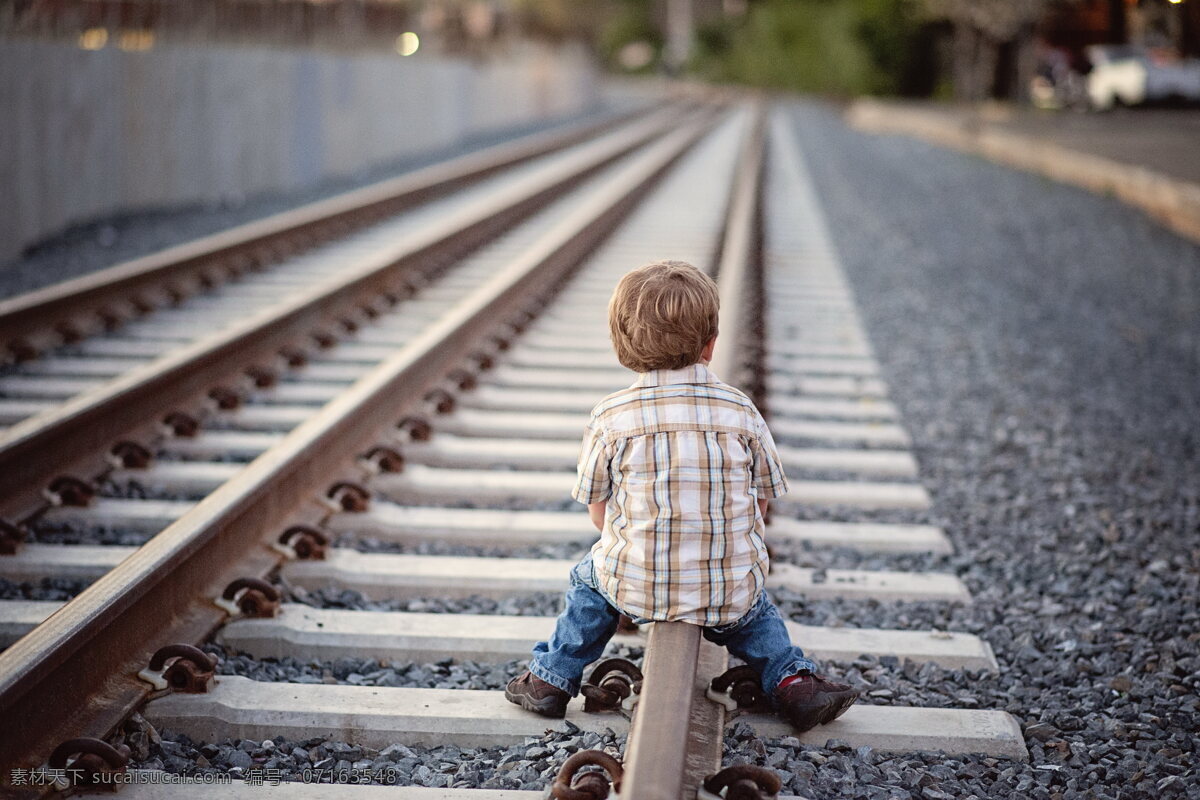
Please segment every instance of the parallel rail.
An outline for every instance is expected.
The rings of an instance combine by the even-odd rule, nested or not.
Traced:
[[[661,133],[675,121],[677,112],[669,110],[651,115],[618,135],[592,145],[579,159],[545,180],[525,183],[470,206],[397,247],[385,257],[358,264],[305,293],[206,338],[194,342],[0,433],[0,515],[15,523],[44,506],[37,489],[59,474],[91,475],[104,468],[103,450],[117,439],[145,436],[159,422],[155,410],[169,410],[187,403],[220,383],[237,384],[247,367],[273,364],[288,347],[302,347],[313,333],[338,328],[344,321],[372,313],[383,297],[404,295],[406,278],[470,251],[561,195],[564,191]],[[293,231],[300,221],[290,217],[269,226]],[[85,454],[74,461],[64,460],[64,453]],[[306,220],[316,217],[317,209],[300,215]],[[63,291],[60,303],[75,294]]]
[[[578,362],[607,349],[603,341],[561,334],[582,322],[596,324],[607,288],[592,275],[569,309],[547,307],[548,301],[661,177],[713,127],[715,114],[701,111],[681,121],[647,120],[621,144],[593,153],[589,175],[607,164],[610,169],[569,213],[486,279],[380,363],[284,435],[253,438],[242,446],[261,454],[241,470],[211,469],[218,488],[137,549],[111,548],[96,582],[0,655],[0,715],[0,751],[8,761],[33,766],[64,739],[110,732],[150,696],[149,686],[135,677],[159,646],[207,640],[227,619],[211,601],[235,578],[279,575],[283,582],[312,589],[339,579],[404,592],[470,593],[473,580],[498,593],[560,589],[569,561],[510,559],[508,570],[480,558],[372,555],[336,548],[322,561],[287,561],[269,546],[287,525],[318,522],[331,533],[390,528],[394,539],[495,544],[496,529],[479,526],[483,508],[419,508],[407,500],[518,498],[516,504],[561,499],[566,466],[560,445],[574,436],[580,406],[620,370]],[[895,419],[895,409],[886,403],[839,400],[820,396],[882,393],[864,340],[830,259],[814,197],[802,190],[792,222],[801,233],[786,241],[792,270],[780,280],[779,254],[762,251],[763,218],[765,205],[766,179],[765,114],[759,106],[741,142],[713,268],[721,290],[722,327],[713,371],[758,398],[760,378],[767,388],[801,380],[805,397],[778,404],[788,438],[876,435],[881,423],[856,426],[827,419]],[[707,681],[728,666],[725,651],[702,640],[699,628],[681,623],[651,625],[644,663],[645,679],[626,748],[622,796],[639,800],[691,799],[704,778],[720,769],[726,711],[705,697]],[[1020,758],[1024,748],[1010,718],[996,712],[870,707],[851,711],[833,735],[885,749],[987,747],[992,754]],[[461,656],[467,652],[518,657],[550,619],[479,617],[452,632],[416,613],[347,612],[376,617],[358,625],[352,649],[402,658]],[[520,359],[510,351],[496,369],[509,377],[457,396],[458,412],[428,420],[438,433],[427,442],[403,443],[404,472],[372,474],[360,456],[374,445],[397,443],[396,421],[430,409],[431,392],[461,381],[451,375],[546,310]],[[814,656],[853,659],[860,653],[894,653],[926,661],[996,666],[987,643],[959,634],[804,627],[788,624]],[[770,583],[822,594],[970,600],[964,587],[950,576],[829,569],[828,583],[791,564],[777,563]],[[459,698],[406,711],[426,735],[482,744],[492,736],[535,735],[549,725],[506,704],[498,693],[475,691],[464,716]],[[204,711],[202,697],[172,694],[152,701],[145,714],[192,721],[195,737],[219,736],[233,717],[243,737],[275,735],[274,720],[255,721],[256,698],[295,691],[230,677],[214,690],[216,710]],[[947,551],[944,534],[929,526],[805,522],[778,515],[768,535],[779,540],[889,551]],[[312,687],[312,693],[356,704],[322,711],[321,725],[335,731],[351,713],[364,743],[389,742],[403,730],[356,687]],[[507,510],[512,543],[577,541],[592,532],[579,513]],[[827,313],[841,324],[771,322],[797,339],[770,343],[765,361],[759,352],[766,266],[775,263],[775,289],[816,316]],[[271,653],[301,647],[303,605],[272,620],[239,619],[221,631],[234,642],[265,636]],[[326,308],[314,289],[315,317],[295,306],[301,333],[395,290],[395,284],[361,274],[362,286]],[[496,198],[458,229],[493,218],[498,229],[524,216],[504,209],[558,196],[550,181],[517,197]],[[860,508],[928,501],[919,485],[857,482]],[[330,486],[364,477],[371,492],[394,502],[330,513]],[[794,494],[822,506],[846,502],[850,481],[793,481]],[[264,319],[242,325],[240,342],[253,358],[275,353],[274,324]],[[781,446],[784,463],[863,464],[829,457],[830,451]],[[193,395],[247,364],[231,359],[196,383]],[[572,707],[568,717],[592,730],[625,723],[615,716],[590,718]],[[770,718],[747,718],[763,738],[782,735],[789,729]],[[505,396],[513,411],[471,412],[472,403],[501,386],[481,408]],[[782,158],[778,167],[804,188],[801,162]],[[413,249],[454,239],[449,222]],[[736,139],[722,139],[722,170],[730,169]],[[94,440],[99,450],[121,426],[105,424]],[[520,733],[498,732],[518,712]],[[409,626],[409,634],[388,639],[393,625]],[[333,612],[311,610],[332,625]],[[802,742],[825,741],[820,729]],[[328,653],[347,643],[321,642]],[[450,247],[438,259],[462,254]],[[488,473],[488,463],[510,468]],[[760,372],[773,362],[779,374]]]
[[[564,129],[535,134],[501,145],[213,234],[68,281],[0,301],[0,360],[32,358],[41,351],[102,330],[133,314],[132,302],[171,302],[243,272],[268,266],[284,257],[429,200],[463,188],[510,167],[571,146],[630,120],[638,111],[568,126]]]
[[[85,731],[110,731],[147,696],[148,687],[134,677],[156,649],[170,642],[204,640],[225,616],[208,601],[235,577],[268,574],[281,560],[267,547],[283,520],[313,518],[324,508],[317,501],[337,476],[355,479],[361,474],[354,461],[408,408],[414,406],[507,319],[520,324],[532,303],[560,279],[627,213],[649,186],[701,137],[713,118],[705,112],[673,125],[674,130],[636,155],[575,214],[548,233],[518,261],[459,303],[454,310],[298,428],[47,620],[0,655],[0,703],[5,719],[22,721],[0,729],[0,751],[17,763],[43,758],[49,746]],[[660,133],[669,120],[660,118],[641,126],[622,147],[612,148],[599,162],[606,163]],[[491,210],[472,224],[498,226],[514,220],[511,197],[501,209]],[[356,299],[383,288],[368,275],[341,292]],[[308,331],[327,300],[322,297],[294,312]],[[267,332],[266,326],[258,325],[238,336],[239,344]],[[557,186],[542,188],[540,196],[552,195]],[[459,234],[461,225],[443,235]],[[273,351],[281,338],[266,346]]]

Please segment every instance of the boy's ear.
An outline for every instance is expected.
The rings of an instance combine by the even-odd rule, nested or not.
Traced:
[[[715,336],[707,342],[704,347],[701,354],[701,359],[707,362],[712,359],[715,348],[717,337]]]

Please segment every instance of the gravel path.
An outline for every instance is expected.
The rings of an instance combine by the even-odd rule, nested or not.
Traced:
[[[889,385],[915,443],[923,483],[932,491],[936,521],[944,525],[960,553],[939,563],[962,577],[976,598],[973,607],[816,602],[781,595],[781,605],[793,619],[830,624],[957,628],[979,634],[993,645],[1003,673],[993,676],[885,663],[830,666],[876,694],[867,700],[1005,709],[1024,725],[1031,763],[911,755],[893,757],[837,746],[817,749],[757,741],[743,729],[726,737],[729,758],[776,765],[799,795],[865,798],[1200,798],[1200,423],[1200,250],[1116,202],[904,138],[870,136],[850,130],[828,108],[801,104],[790,108],[839,249]],[[838,553],[834,560],[849,567],[853,554]]]
[[[441,161],[537,131],[580,120],[601,113],[597,110],[583,115],[501,131],[471,138],[460,145],[401,160],[345,178],[327,181],[306,189],[247,198],[232,198],[219,205],[202,205],[119,214],[111,217],[73,226],[60,234],[29,248],[23,257],[0,265],[0,299],[72,278],[308,203],[323,199]]]

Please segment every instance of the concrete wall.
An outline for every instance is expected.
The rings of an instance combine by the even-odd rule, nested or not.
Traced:
[[[91,53],[67,44],[36,41],[4,41],[0,43],[0,262],[16,255],[24,247],[69,225],[117,212],[192,203],[292,189],[458,143],[468,136],[580,111],[598,101],[598,87],[590,63],[578,52],[555,53],[528,45],[502,58],[476,62],[420,54],[408,58],[378,54],[356,56],[240,47],[163,46],[144,53],[127,53],[111,48]]]

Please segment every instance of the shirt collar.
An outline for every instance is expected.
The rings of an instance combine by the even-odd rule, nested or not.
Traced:
[[[646,388],[669,385],[688,384],[710,384],[719,382],[717,376],[706,366],[700,363],[696,363],[684,368],[675,370],[652,370],[641,374],[630,388]]]

